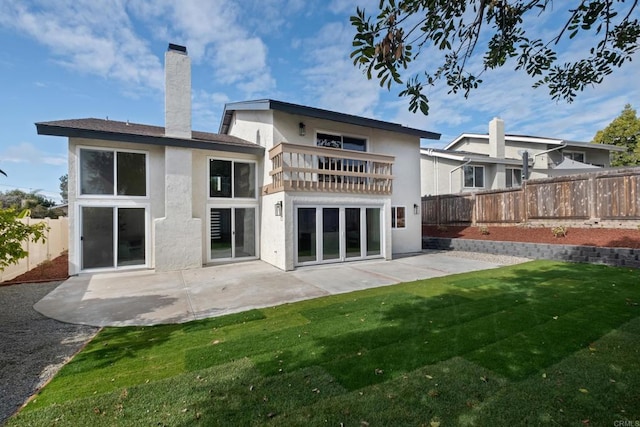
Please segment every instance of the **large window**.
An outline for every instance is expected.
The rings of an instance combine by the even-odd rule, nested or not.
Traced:
[[[521,187],[522,183],[522,170],[518,168],[506,168],[505,172],[506,174],[506,187],[508,188],[517,187]]]
[[[316,145],[322,147],[339,148],[349,150],[366,152],[366,139],[362,138],[353,137],[329,134],[321,133],[317,133]]]
[[[463,167],[464,181],[464,188],[484,188],[484,166],[479,166],[467,165]]]
[[[138,196],[147,196],[147,190],[146,153],[91,149],[82,148],[80,152],[79,160],[80,168],[80,195]]]
[[[256,198],[256,180],[255,163],[216,159],[210,159],[209,176],[209,196],[212,198]]]
[[[342,149],[356,151],[366,152],[366,139],[354,137],[321,133],[317,133],[316,146]],[[320,156],[318,159],[318,165],[319,169],[354,172],[366,172],[367,165],[365,161],[349,159],[336,159]],[[345,182],[357,184],[365,183],[365,179],[360,177],[346,177],[327,174],[327,175],[322,174],[318,176],[319,181],[332,182]]]
[[[402,206],[392,206],[391,210],[392,228],[396,229],[397,228],[406,228],[406,208]]]

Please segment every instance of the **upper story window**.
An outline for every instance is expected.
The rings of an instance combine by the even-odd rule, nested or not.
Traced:
[[[147,196],[147,154],[142,152],[136,152],[112,150],[81,148],[79,152],[80,195],[140,196]]]
[[[316,139],[316,145],[322,147],[339,148],[347,150],[359,151],[366,152],[366,139],[354,137],[330,134],[322,133],[318,133]]]
[[[484,166],[467,165],[463,167],[464,181],[464,188],[484,188]]]
[[[254,162],[247,162],[217,159],[210,159],[209,174],[209,196],[212,198],[256,198],[256,166]]]
[[[518,168],[506,168],[505,173],[506,171],[506,187],[508,188],[517,187],[521,187],[522,183],[522,170]]]
[[[563,151],[563,155],[564,157],[578,162],[585,163],[586,163],[586,157],[585,152],[571,151]]]

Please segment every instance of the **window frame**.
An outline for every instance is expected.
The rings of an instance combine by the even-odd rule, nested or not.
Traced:
[[[391,208],[391,229],[407,229],[407,213],[406,215],[407,210],[405,205],[392,205]],[[402,209],[403,215],[402,220],[402,226],[399,226],[398,213],[399,209]]]
[[[207,200],[214,200],[222,201],[227,200],[239,200],[254,201],[258,200],[259,193],[258,182],[258,166],[257,161],[253,160],[234,158],[229,158],[210,156],[207,159],[206,175],[207,187]],[[231,162],[231,175],[230,179],[231,183],[231,197],[211,196],[211,176],[210,165],[212,160],[225,161]],[[237,163],[253,164],[254,182],[254,195],[251,197],[236,197],[235,180],[235,164]]]
[[[369,140],[367,137],[345,133],[337,133],[335,132],[319,130],[315,132],[314,145],[317,147],[329,148],[333,148],[343,150],[357,152],[368,152],[369,148]],[[323,145],[318,145],[318,135],[321,134],[336,137],[340,137],[340,147],[334,147]],[[344,140],[345,136],[347,138],[363,140],[364,144],[364,150],[362,151],[358,150],[344,149]]]
[[[485,188],[486,176],[486,169],[484,165],[475,165],[470,164],[462,166],[462,182],[463,188],[468,189],[480,189]],[[466,168],[472,168],[473,172],[473,186],[467,186],[465,177],[466,173]],[[476,175],[475,168],[482,168],[482,179],[483,181],[481,186],[478,186],[476,182]]]
[[[97,146],[78,145],[76,148],[76,187],[75,191],[77,199],[126,199],[145,200],[150,198],[150,185],[149,151],[124,148],[112,148]],[[82,150],[98,151],[109,152],[113,153],[113,174],[114,178],[113,187],[113,192],[110,194],[82,194]],[[122,195],[117,193],[118,187],[118,153],[128,153],[141,154],[145,156],[145,195]]]
[[[571,160],[583,163],[588,164],[587,162],[586,151],[570,150],[563,150],[562,154],[563,158],[568,158]],[[582,156],[582,160],[577,160],[573,157],[577,154]]]
[[[506,188],[520,188],[522,185],[522,168],[505,168],[505,184]],[[516,176],[520,176],[520,182],[513,186]],[[507,178],[507,176],[511,176],[512,181],[511,185],[508,185]],[[510,175],[508,171],[512,171]],[[517,175],[516,173],[517,170]]]

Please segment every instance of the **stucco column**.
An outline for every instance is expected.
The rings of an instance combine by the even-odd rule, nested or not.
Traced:
[[[190,149],[177,147],[165,147],[165,217],[154,220],[155,232],[155,271],[165,271],[198,268],[202,266],[202,236],[201,219],[192,217],[192,153]]]
[[[202,266],[202,234],[201,219],[192,217],[192,203],[193,193],[192,186],[193,172],[192,149],[184,147],[165,146],[165,216],[154,221],[155,242],[154,249],[156,271],[165,271],[198,268]],[[170,44],[165,56],[165,136],[184,139],[191,139],[191,74],[190,61],[185,47]]]

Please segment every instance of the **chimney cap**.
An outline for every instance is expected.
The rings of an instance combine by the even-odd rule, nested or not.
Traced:
[[[184,46],[176,44],[170,43],[169,43],[168,47],[168,51],[175,51],[187,54],[187,48]]]

